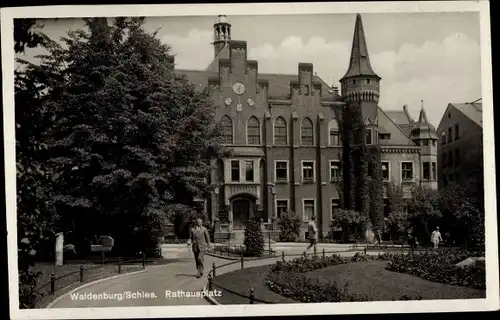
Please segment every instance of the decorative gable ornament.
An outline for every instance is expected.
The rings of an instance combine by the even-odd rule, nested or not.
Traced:
[[[238,112],[241,112],[242,110],[242,104],[237,104],[237,108],[236,108]]]
[[[232,103],[233,102],[231,98],[227,98],[225,101],[226,106],[230,106]]]
[[[250,107],[254,107],[255,103],[254,102],[250,97],[249,99],[248,97],[247,102]]]

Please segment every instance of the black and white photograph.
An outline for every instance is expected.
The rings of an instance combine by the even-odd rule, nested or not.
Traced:
[[[488,1],[408,2],[103,6],[30,7],[2,9],[3,104],[10,308],[12,319],[56,319],[335,314],[492,310],[499,309],[495,152],[493,129],[490,17]]]

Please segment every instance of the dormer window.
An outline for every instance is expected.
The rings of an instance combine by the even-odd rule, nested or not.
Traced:
[[[355,78],[352,82],[353,85],[356,85],[356,81]]]
[[[367,84],[370,84],[371,82],[370,78],[369,80],[368,78],[366,81]]]

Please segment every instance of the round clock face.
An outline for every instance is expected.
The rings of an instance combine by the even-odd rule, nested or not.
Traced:
[[[246,89],[244,84],[240,83],[235,83],[233,86],[233,90],[236,94],[240,95],[244,94]]]

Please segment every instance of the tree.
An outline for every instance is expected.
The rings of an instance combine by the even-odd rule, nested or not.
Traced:
[[[330,228],[334,232],[339,226],[342,230],[342,236],[344,241],[355,240],[352,238],[362,230],[360,230],[369,220],[366,216],[354,210],[338,209],[334,210]]]
[[[152,249],[161,234],[164,220],[191,210],[201,211],[198,199],[204,199],[212,190],[205,180],[211,169],[210,160],[225,155],[227,151],[221,147],[221,139],[213,119],[215,107],[206,92],[198,94],[186,78],[175,75],[173,59],[169,46],[160,43],[156,33],[148,34],[143,29],[144,18],[117,18],[110,24],[106,18],[85,19],[85,29],[71,31],[63,40],[64,46],[54,41],[47,41],[45,47],[49,53],[41,57],[41,65],[35,65],[25,62],[27,67],[25,73],[43,83],[43,108],[48,111],[44,118],[48,123],[45,127],[43,138],[48,147],[45,160],[55,181],[53,203],[58,215],[58,230],[72,231],[80,242],[75,244],[80,252],[85,251],[96,234],[109,234],[115,238],[116,254],[125,254]]]
[[[17,181],[16,185],[17,203],[18,272],[19,278],[19,296],[20,308],[34,308],[36,296],[34,291],[39,274],[33,271],[34,264],[37,260],[51,257],[53,250],[54,229],[56,217],[54,212],[49,205],[51,196],[51,181],[46,164],[42,159],[47,146],[41,141],[44,128],[44,116],[47,110],[43,106],[43,86],[35,76],[15,71],[15,105],[16,165]],[[33,48],[44,42],[44,35],[38,32],[35,19],[14,19],[14,48],[17,53],[24,52],[26,47]]]
[[[438,191],[418,186],[412,191],[412,198],[408,200],[407,206],[410,219],[415,228],[417,236],[420,240],[419,243],[429,243],[430,241],[431,227],[437,226],[439,219],[442,215],[440,209],[440,199]]]

